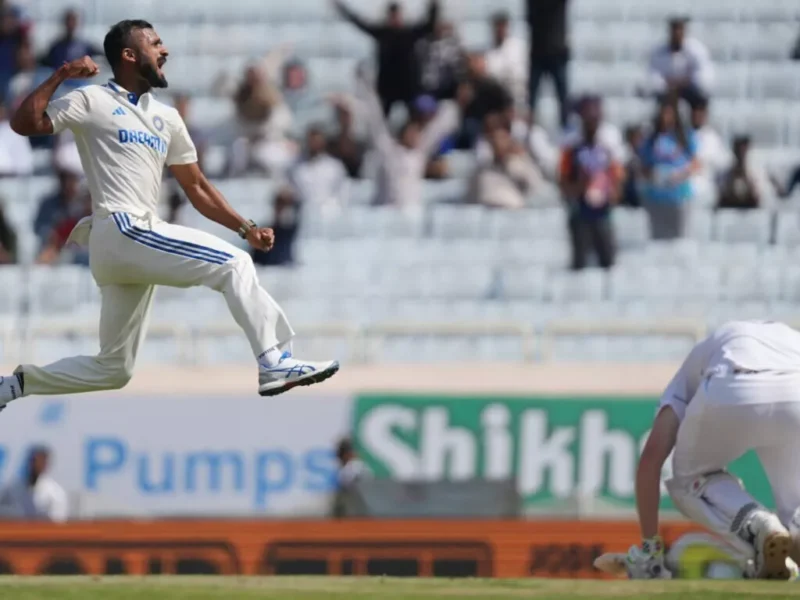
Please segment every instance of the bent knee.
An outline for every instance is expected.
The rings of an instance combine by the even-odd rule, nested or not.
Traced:
[[[131,381],[133,374],[133,365],[128,362],[119,360],[104,360],[100,357],[99,362],[103,372],[103,377],[104,389],[114,390],[123,388]]]

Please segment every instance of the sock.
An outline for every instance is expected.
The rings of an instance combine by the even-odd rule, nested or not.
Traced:
[[[283,355],[283,352],[277,347],[273,347],[259,355],[258,360],[259,364],[269,368],[277,366],[280,362]]]

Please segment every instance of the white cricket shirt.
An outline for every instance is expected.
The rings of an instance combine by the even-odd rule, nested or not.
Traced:
[[[138,97],[111,81],[106,85],[93,85],[79,88],[49,103],[47,113],[53,123],[55,134],[69,128],[74,134],[91,195],[93,213],[100,216],[116,212],[127,212],[137,216],[156,214],[164,166],[197,163],[197,152],[183,121],[175,109],[156,100],[150,92]]]
[[[687,407],[705,377],[715,375],[723,376],[732,373],[736,370],[761,372],[768,371],[785,373],[790,372],[800,372],[800,333],[782,323],[758,321],[733,321],[723,325],[694,347],[662,395],[659,408],[670,405],[682,421]],[[769,402],[776,400],[768,394],[754,394],[750,403]]]

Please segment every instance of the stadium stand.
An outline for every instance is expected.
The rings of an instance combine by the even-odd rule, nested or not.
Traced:
[[[556,186],[548,183],[530,200],[531,208],[511,213],[459,204],[476,163],[471,150],[450,155],[453,180],[426,181],[420,208],[402,213],[391,207],[369,207],[375,187],[371,179],[352,180],[349,206],[341,212],[304,210],[297,245],[297,266],[263,269],[262,280],[300,330],[304,344],[344,353],[348,359],[382,361],[487,359],[626,360],[673,359],[686,352],[695,331],[733,317],[800,320],[800,271],[794,257],[800,241],[800,196],[763,198],[759,210],[713,210],[713,202],[696,202],[691,211],[687,239],[652,243],[644,209],[620,206],[612,214],[620,252],[612,270],[567,271],[570,251],[566,218]],[[746,132],[754,142],[753,157],[781,182],[800,161],[800,63],[788,59],[800,28],[800,2],[789,0],[679,0],[574,0],[570,15],[574,54],[569,73],[575,91],[601,94],[608,119],[620,126],[651,119],[653,103],[637,94],[653,44],[665,36],[664,20],[678,12],[692,16],[691,33],[709,46],[716,72],[710,121],[725,139]],[[301,139],[307,124],[332,115],[322,99],[327,93],[351,91],[357,64],[372,57],[371,40],[337,18],[327,0],[294,0],[290,2],[191,0],[129,0],[124,3],[99,1],[83,3],[83,37],[100,44],[108,24],[131,15],[150,15],[172,55],[166,69],[173,90],[191,94],[190,124],[210,134],[206,168],[237,210],[267,223],[279,180],[256,176],[224,179],[227,149],[212,133],[227,128],[235,115],[232,101],[217,90],[220,76],[238,77],[247,64],[286,43],[307,68],[311,102],[295,110],[290,136]],[[35,266],[38,245],[32,226],[38,201],[57,186],[47,150],[37,150],[34,177],[0,179],[5,216],[17,232],[19,265],[0,267],[0,334],[5,359],[58,357],[86,344],[80,333],[95,327],[98,297],[88,269],[74,265]],[[158,297],[154,318],[155,334],[142,360],[245,361],[249,356],[219,298],[204,290],[164,290]],[[489,47],[489,15],[504,8],[511,15],[515,34],[527,37],[522,0],[444,1],[445,9],[468,49]],[[30,0],[25,6],[34,24],[33,38],[38,56],[60,33],[60,13],[76,3],[68,0]],[[546,85],[539,110],[541,123],[554,135],[558,120],[555,101]],[[238,245],[238,238],[186,208],[181,222],[213,232]],[[379,16],[383,2],[350,0],[348,5],[361,14]],[[526,339],[555,336],[546,353],[525,350]],[[409,14],[421,15],[425,1],[405,0]],[[561,335],[556,324],[567,322],[585,324]],[[674,330],[652,330],[653,323],[680,323]]]

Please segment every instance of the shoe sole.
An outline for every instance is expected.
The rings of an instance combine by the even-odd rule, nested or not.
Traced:
[[[760,579],[777,580],[781,580],[785,581],[790,579],[791,573],[785,562],[789,556],[792,545],[792,540],[791,535],[787,532],[776,532],[769,535],[765,540],[762,548],[763,564],[759,577]]]
[[[259,395],[263,397],[270,397],[279,395],[297,387],[308,386],[320,383],[330,378],[337,373],[340,368],[338,361],[326,369],[285,384],[279,387],[259,391]]]

